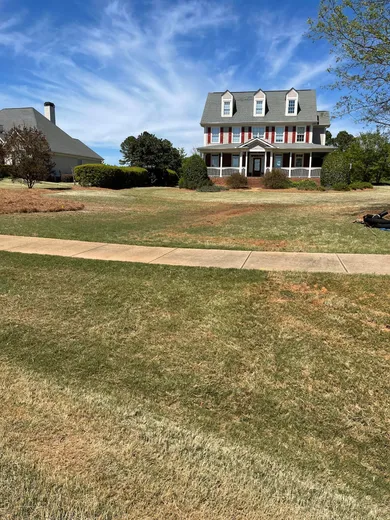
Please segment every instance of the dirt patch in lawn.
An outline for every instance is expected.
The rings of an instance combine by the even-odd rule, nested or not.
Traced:
[[[79,202],[48,197],[46,191],[37,189],[33,190],[0,190],[0,214],[26,213],[43,212],[50,212],[73,211],[82,210],[85,205]],[[52,190],[52,192],[57,192],[57,190]]]

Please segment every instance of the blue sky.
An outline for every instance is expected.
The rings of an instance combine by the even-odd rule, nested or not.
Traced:
[[[302,88],[317,88],[318,109],[331,110],[341,93],[322,88],[332,80],[327,70],[333,59],[325,42],[312,42],[305,37],[307,17],[316,17],[318,1],[307,0],[270,2],[238,0],[219,2],[196,0],[162,1],[110,0],[0,0],[0,107],[33,106],[42,112],[45,100],[56,103],[57,124],[74,137],[81,139],[104,157],[107,163],[116,164],[120,157],[119,147],[124,138],[146,130],[171,140],[175,146],[183,146],[188,151],[202,144],[202,133],[199,122],[208,91]],[[355,134],[363,128],[347,118],[333,121],[331,130],[334,135],[343,128]]]

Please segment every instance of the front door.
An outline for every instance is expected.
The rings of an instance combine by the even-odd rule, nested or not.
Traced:
[[[261,158],[254,158],[253,161],[253,175],[256,176],[260,176],[261,174]]]

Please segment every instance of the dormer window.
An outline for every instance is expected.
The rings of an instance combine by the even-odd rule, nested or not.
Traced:
[[[256,92],[254,96],[253,115],[258,117],[262,117],[265,114],[266,96],[265,94],[261,89]]]
[[[291,100],[288,100],[288,114],[294,115],[295,113],[295,106],[296,100],[292,99],[294,100],[289,99]]]
[[[298,111],[298,92],[294,89],[292,88],[286,95],[286,104],[285,115],[288,116],[296,116]]]
[[[221,116],[224,117],[232,117],[233,115],[233,107],[234,99],[232,94],[228,91],[227,91],[221,95]]]

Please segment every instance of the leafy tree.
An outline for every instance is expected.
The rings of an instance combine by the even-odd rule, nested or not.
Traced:
[[[355,139],[353,135],[348,133],[347,131],[343,130],[338,133],[336,138],[333,140],[335,145],[339,150],[344,151],[349,147],[354,140]]]
[[[321,170],[321,186],[332,186],[338,183],[345,183],[349,184],[350,178],[350,165],[349,158],[346,153],[338,150],[335,151],[327,155],[324,160]]]
[[[25,127],[14,127],[4,134],[4,149],[5,157],[9,160],[12,165],[11,175],[15,178],[23,179],[26,183],[28,188],[32,188],[37,181],[45,180],[50,174],[55,165],[52,161],[52,154],[48,143],[43,133],[37,129],[24,126]]]
[[[158,175],[165,175],[168,169],[178,171],[181,165],[181,156],[179,150],[173,147],[172,143],[168,140],[159,138],[154,135],[147,132],[142,132],[138,137],[130,136],[125,139],[121,144],[120,150],[123,156],[123,160],[120,160],[120,164],[125,165],[138,166],[146,169],[151,172],[155,172]]]
[[[212,183],[208,176],[207,171],[207,167],[204,161],[199,155],[195,154],[183,160],[182,176],[179,182],[179,186],[183,188],[192,189],[197,189],[203,186],[207,185],[211,185]]]
[[[325,144],[328,146],[334,146],[334,138],[332,137],[332,133],[328,130],[326,130],[326,140]]]
[[[347,152],[348,159],[352,166],[352,176],[354,181],[372,182],[379,183],[382,177],[386,177],[390,172],[390,145],[387,137],[378,131],[363,133],[356,137]]]
[[[328,70],[336,76],[336,80],[331,87],[335,89],[347,88],[348,94],[342,96],[336,107],[337,116],[353,113],[361,120],[389,128],[390,122],[390,2],[386,0],[320,0],[318,19],[314,20],[309,19],[310,31],[309,35],[315,40],[320,39],[326,40],[330,44],[331,52],[336,56],[335,65]]]
[[[180,155],[181,161],[183,161],[187,156],[186,152],[185,151],[184,147],[180,147],[179,146],[178,151]]]

